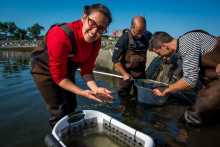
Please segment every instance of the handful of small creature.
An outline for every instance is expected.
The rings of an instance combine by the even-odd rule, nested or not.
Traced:
[[[97,94],[93,94],[95,98],[96,97],[98,100],[99,98],[102,102],[103,103],[113,103],[113,99],[110,97],[104,94],[98,93]]]

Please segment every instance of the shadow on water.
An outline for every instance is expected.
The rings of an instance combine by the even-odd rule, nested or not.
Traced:
[[[185,109],[187,109],[190,105],[189,101],[179,99],[179,100],[171,97],[165,104],[165,105],[161,107],[157,107],[149,106],[145,104],[137,102],[136,96],[133,97],[120,99],[120,104],[117,109],[121,114],[122,119],[121,121],[126,124],[157,139],[159,146],[186,147],[190,146],[195,147],[219,146],[220,144],[216,137],[220,135],[219,131],[220,125],[218,125],[207,127],[194,128],[185,126],[178,122],[178,121]],[[210,138],[212,141],[210,144]]]
[[[114,92],[111,94],[114,98],[114,103],[103,104],[93,101],[81,96],[77,96],[78,105],[77,110],[96,110],[107,114],[132,127],[157,139],[158,143],[158,146],[187,147],[205,147],[210,146],[214,147],[220,146],[218,139],[220,135],[220,125],[216,125],[207,127],[202,127],[194,128],[185,126],[178,122],[179,119],[183,113],[190,105],[188,101],[181,99],[169,98],[165,105],[160,107],[147,106],[147,105],[137,102],[137,95],[133,95],[123,98],[119,98],[117,95],[117,91],[119,86],[118,78],[98,74],[94,74],[98,85]],[[36,87],[30,72],[30,52],[25,52],[0,50],[0,102],[0,128],[1,132],[0,139],[0,146],[5,147],[16,146],[29,147],[29,146],[33,147],[46,146],[44,143],[44,137],[51,132],[51,131],[48,121],[50,115],[46,109],[44,101]],[[80,76],[79,72],[76,73],[76,84],[83,89],[87,89],[88,88]]]

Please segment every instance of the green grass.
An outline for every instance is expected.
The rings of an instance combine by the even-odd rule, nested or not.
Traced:
[[[101,46],[101,48],[105,48],[107,46]]]
[[[118,39],[114,39],[102,40],[103,41],[117,41],[119,39],[117,38]]]

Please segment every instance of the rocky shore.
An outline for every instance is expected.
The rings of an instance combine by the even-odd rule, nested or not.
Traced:
[[[40,44],[41,40],[33,39],[35,40],[22,40],[10,41],[4,40],[0,41],[0,48],[6,48],[4,47],[10,48],[25,47],[35,47]],[[116,44],[116,41],[102,41],[101,44],[101,46],[105,46],[113,44]]]
[[[3,47],[13,47],[11,48],[16,47],[36,47],[38,44],[39,46],[40,40],[36,40],[36,39],[34,40],[23,40],[9,41],[5,41],[7,40],[0,41],[0,45],[1,49]]]

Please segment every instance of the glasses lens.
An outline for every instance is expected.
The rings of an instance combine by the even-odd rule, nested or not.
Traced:
[[[95,21],[92,20],[87,17],[88,18],[88,22],[89,26],[93,28],[97,27],[98,28],[98,32],[101,34],[104,34],[108,32],[103,28],[98,26]]]
[[[103,29],[102,28],[98,28],[98,32],[102,34],[103,33]]]
[[[96,27],[97,25],[93,20],[89,19],[89,26],[92,27]]]
[[[139,33],[134,36],[137,37],[145,35],[145,31],[144,33]]]
[[[107,31],[103,28],[99,28],[98,32],[99,30],[99,33],[105,34]]]
[[[142,33],[136,33],[133,28],[133,31],[135,35],[133,36],[137,37],[140,36],[145,35],[146,31]]]
[[[105,29],[102,34],[108,33],[107,32]]]

